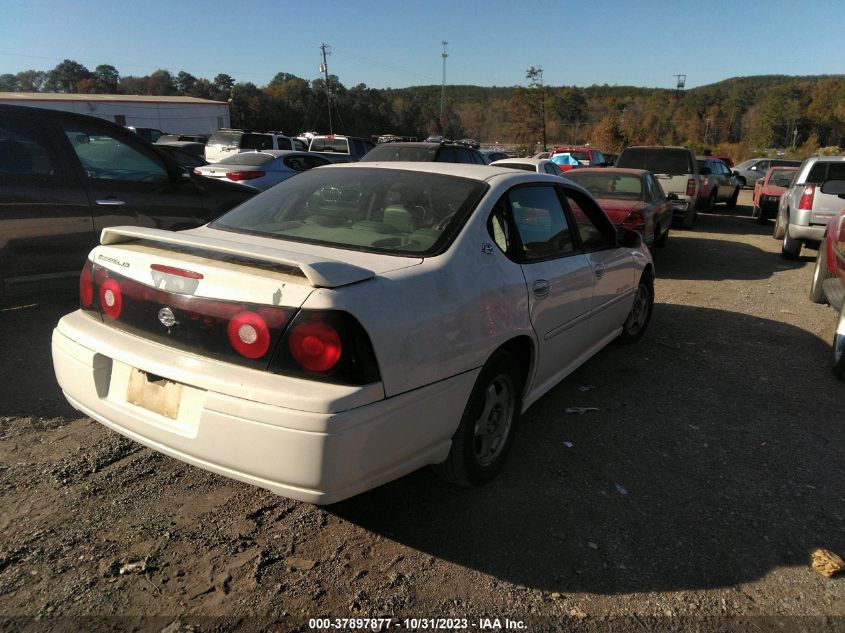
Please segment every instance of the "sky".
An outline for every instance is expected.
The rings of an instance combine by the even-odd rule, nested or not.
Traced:
[[[731,77],[768,74],[807,75],[845,74],[845,5],[842,0],[697,0],[429,0],[423,1],[329,0],[316,1],[263,0],[145,0],[141,2],[90,0],[0,0],[0,74],[32,69],[48,71],[65,59],[72,59],[92,70],[99,64],[112,64],[122,76],[146,75],[160,68],[210,79],[223,72],[240,81],[265,86],[277,72],[287,72],[309,80],[320,77],[321,43],[330,45],[329,69],[347,88],[362,83],[375,88],[441,84],[443,41],[447,41],[446,83],[485,86],[524,86],[527,68],[541,66],[545,84],[553,86],[625,85],[674,88],[677,74],[686,74],[686,88],[714,83]]]

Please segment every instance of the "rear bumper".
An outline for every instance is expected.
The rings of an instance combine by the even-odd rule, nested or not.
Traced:
[[[808,226],[792,224],[789,224],[788,231],[789,236],[794,239],[804,241],[819,242],[824,238],[826,226],[822,225],[814,225]]]
[[[471,371],[395,397],[372,401],[373,386],[343,388],[351,393],[338,399],[338,388],[202,359],[119,332],[76,313],[66,316],[54,330],[52,342],[53,361],[58,383],[71,405],[106,426],[157,451],[224,476],[262,487],[284,496],[316,504],[333,503],[390,481],[425,465],[444,461],[478,371]],[[129,375],[134,367],[183,384],[178,415],[173,419],[127,402]],[[309,400],[290,398],[300,409],[282,404],[286,393],[304,389],[312,391]],[[100,327],[104,344],[90,345],[90,329]],[[263,386],[268,380],[278,388],[264,392]],[[193,375],[184,368],[197,367]]]

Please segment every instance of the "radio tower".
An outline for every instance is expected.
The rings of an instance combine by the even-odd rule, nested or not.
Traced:
[[[441,133],[445,134],[444,116],[445,104],[445,93],[446,71],[446,59],[448,56],[446,49],[448,42],[446,41],[442,41],[443,51],[441,55],[443,60],[442,79],[441,95],[440,114]]]
[[[322,52],[323,63],[321,65],[320,70],[324,72],[327,96],[329,127],[330,135],[333,135],[333,129],[331,109],[331,91],[329,82],[329,78],[327,66],[327,51],[330,51],[330,47],[323,42],[320,47]]]
[[[676,98],[679,100],[684,93],[686,78],[686,74],[677,74],[673,76],[676,78]]]

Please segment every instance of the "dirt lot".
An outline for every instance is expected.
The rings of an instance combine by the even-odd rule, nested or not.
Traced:
[[[769,228],[758,227],[743,207],[701,216],[695,232],[673,231],[665,249],[657,252],[657,302],[649,332],[637,346],[609,346],[526,412],[508,465],[495,483],[478,490],[454,489],[424,470],[335,506],[321,508],[296,502],[189,467],[122,438],[69,408],[54,381],[49,348],[51,329],[60,316],[76,307],[71,298],[0,311],[0,496],[0,630],[306,631],[311,617],[465,617],[468,630],[518,620],[529,630],[651,630],[845,631],[845,576],[826,579],[809,568],[810,552],[819,546],[845,555],[845,388],[830,373],[834,311],[807,299],[815,252],[805,250],[801,262],[783,261]],[[598,408],[581,416],[564,413],[571,406]]]

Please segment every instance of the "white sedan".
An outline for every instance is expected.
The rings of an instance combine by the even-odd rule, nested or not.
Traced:
[[[586,190],[559,177],[486,166],[427,163],[359,164],[314,169],[273,187],[206,226],[178,233],[138,227],[106,228],[80,276],[80,309],[62,318],[53,332],[52,347],[56,377],[70,404],[102,424],[156,450],[199,467],[303,501],[324,504],[350,497],[431,463],[447,479],[466,486],[486,483],[502,469],[520,413],[612,340],[637,341],[649,322],[653,301],[654,265],[638,234],[614,226]]]
[[[540,173],[546,173],[552,175],[562,176],[563,173],[556,163],[548,159],[543,159],[531,157],[529,158],[510,158],[498,160],[490,163],[491,166],[512,168],[513,169],[518,169]]]
[[[330,161],[315,153],[286,150],[263,150],[244,152],[233,154],[217,162],[197,167],[193,170],[195,174],[209,178],[220,179],[238,183],[263,191],[291,177],[315,167],[330,165]]]

